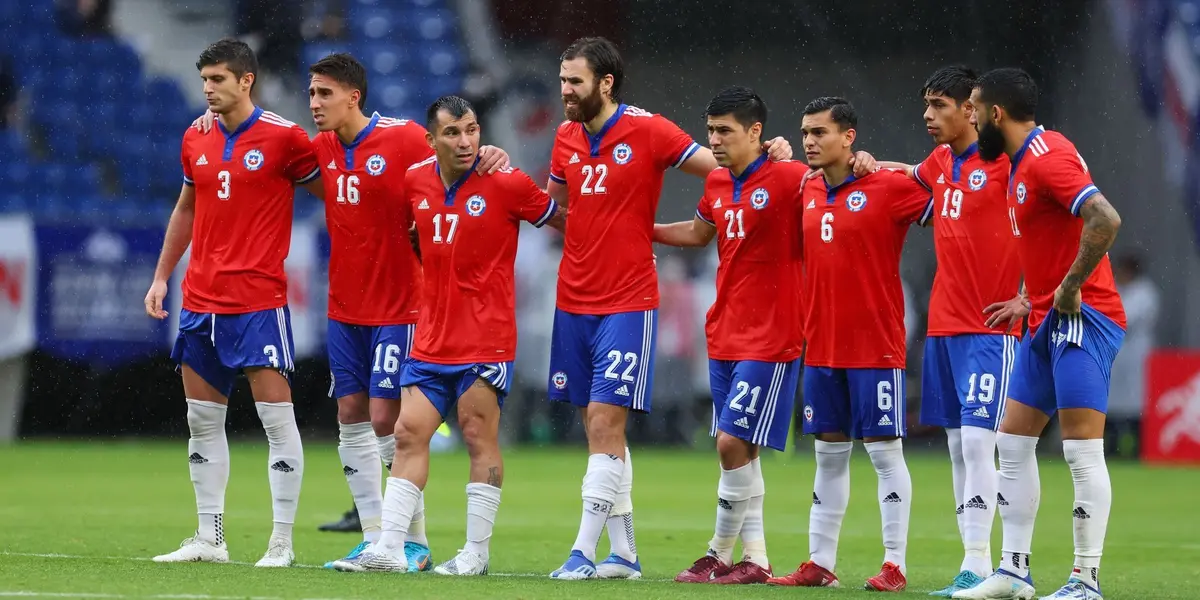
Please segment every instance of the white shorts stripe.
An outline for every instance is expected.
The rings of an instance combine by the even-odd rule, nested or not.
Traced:
[[[1007,401],[1009,382],[1015,359],[1015,338],[1012,336],[1005,335],[1002,356],[1002,370],[1000,382],[999,398],[996,399],[997,407],[994,429],[998,429],[999,425],[1002,420]]]
[[[643,410],[645,405],[646,385],[651,342],[653,334],[653,311],[644,311],[643,334],[637,376],[637,380],[634,385],[634,392],[631,401],[631,410]]]
[[[895,433],[897,437],[901,437],[904,416],[903,401],[903,390],[902,385],[903,371],[900,369],[893,369],[893,394],[892,403],[895,414]]]
[[[277,321],[280,332],[280,338],[281,342],[280,351],[282,360],[280,368],[289,372],[293,370],[293,366],[290,347],[287,338],[286,316],[282,307],[276,309],[276,313]]]
[[[769,436],[780,391],[786,371],[786,363],[777,363],[773,370],[773,374],[763,406],[760,410],[758,423],[751,442],[760,446],[765,445]]]

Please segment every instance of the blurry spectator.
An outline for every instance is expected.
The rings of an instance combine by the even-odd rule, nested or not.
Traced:
[[[1145,371],[1146,361],[1155,344],[1155,331],[1160,303],[1158,287],[1144,274],[1140,259],[1135,255],[1125,255],[1114,260],[1114,275],[1127,317],[1126,336],[1112,368],[1110,401],[1109,405],[1105,446],[1109,454],[1119,453],[1121,437],[1128,436],[1133,439],[1132,454],[1136,457],[1139,452],[1138,434],[1145,390]]]
[[[236,6],[235,33],[255,50],[262,73],[256,80],[256,91],[264,104],[276,107],[294,86],[294,82],[300,78],[300,59],[303,42],[301,28],[304,8],[302,0],[237,0]]]
[[[684,392],[691,387],[693,372],[692,365],[697,353],[705,353],[704,338],[698,335],[694,325],[696,300],[693,283],[690,279],[684,259],[677,253],[657,257],[660,297],[652,390],[652,414],[636,416],[635,428],[642,443],[690,444],[697,425],[692,410],[693,395]]]
[[[82,36],[111,36],[111,14],[112,4],[111,0],[56,0],[56,9],[60,26],[66,33]]]
[[[310,40],[339,40],[343,38],[345,31],[345,8],[343,0],[309,0],[309,6],[303,26],[304,38]]]
[[[15,121],[15,116],[17,100],[17,86],[11,62],[7,56],[0,55],[0,130],[12,126]]]

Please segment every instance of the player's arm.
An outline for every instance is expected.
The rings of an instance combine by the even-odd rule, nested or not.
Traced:
[[[554,229],[565,235],[567,211],[563,206],[557,204],[555,200],[555,209],[553,214],[543,222],[543,225]]]
[[[716,226],[705,220],[698,214],[690,221],[683,221],[666,224],[654,224],[653,241],[661,244],[678,247],[703,247],[708,245],[716,234]]]
[[[192,240],[195,211],[195,188],[186,182],[182,187],[177,203],[170,217],[159,259],[156,267],[152,284],[144,301],[147,314],[155,318],[164,319],[168,313],[162,308],[167,290],[167,282]]]
[[[914,165],[911,165],[899,162],[891,161],[879,161],[878,164],[879,168],[898,170],[904,172],[906,176],[916,179],[913,174]]]
[[[1062,282],[1061,287],[1067,292],[1078,292],[1083,284],[1101,261],[1113,244],[1121,224],[1121,217],[1102,194],[1097,191],[1084,201],[1077,214],[1085,221],[1080,240],[1080,247],[1076,258]]]
[[[325,192],[319,171],[317,177],[298,185],[300,185],[319,200],[324,200],[324,194]]]
[[[565,211],[568,205],[569,197],[569,191],[565,181],[560,181],[551,175],[547,184],[546,191],[550,197],[554,200],[557,205]]]

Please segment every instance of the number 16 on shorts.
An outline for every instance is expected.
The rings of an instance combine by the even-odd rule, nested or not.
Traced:
[[[713,421],[710,434],[715,436],[718,430],[758,446],[765,446],[781,451],[785,450],[799,374],[801,368],[799,359],[790,362],[728,361],[709,359],[710,386],[713,397]]]

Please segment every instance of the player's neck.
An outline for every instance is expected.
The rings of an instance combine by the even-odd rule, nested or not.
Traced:
[[[844,183],[851,176],[852,168],[848,161],[843,161],[827,166],[822,169],[826,183],[831,187],[835,187]]]
[[[450,188],[461,179],[463,175],[471,170],[470,166],[459,171],[456,166],[447,166],[438,160],[438,169],[439,175],[446,189]]]
[[[605,124],[616,112],[619,105],[614,102],[605,102],[600,112],[590,120],[583,124],[588,133],[595,135],[603,128]]]
[[[1028,122],[1014,123],[1008,128],[1006,136],[1006,147],[1005,151],[1010,159],[1016,155],[1024,145],[1030,134],[1038,125],[1033,121]]]
[[[232,110],[226,113],[219,115],[219,120],[226,131],[233,132],[242,124],[249,119],[256,109],[256,107],[253,102],[247,99]]]
[[[348,145],[352,144],[360,133],[367,127],[371,119],[365,115],[360,111],[355,111],[355,114],[348,118],[344,124],[336,129],[336,135],[343,144]]]
[[[952,151],[955,156],[960,156],[964,154],[970,146],[978,141],[978,136],[975,132],[972,126],[969,131],[964,133],[949,143]]]
[[[734,163],[729,167],[732,174],[736,177],[741,177],[744,172],[761,157],[763,153],[760,149],[759,151],[750,155],[743,160],[738,161]]]

